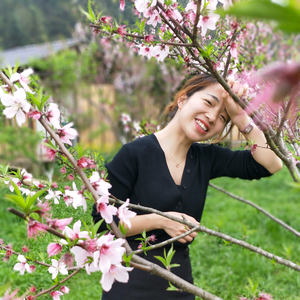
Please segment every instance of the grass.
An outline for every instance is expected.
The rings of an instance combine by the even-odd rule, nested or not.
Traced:
[[[257,290],[272,294],[275,300],[292,300],[299,299],[300,279],[299,273],[235,245],[230,245],[217,238],[199,233],[191,247],[191,255],[195,284],[200,287],[224,299],[237,299],[240,295],[251,296],[249,279],[258,285]],[[253,208],[209,187],[206,204],[202,220],[202,224],[209,228],[220,231],[259,247],[275,254],[299,263],[300,251],[299,239],[291,233]],[[251,201],[261,206],[296,229],[300,231],[298,212],[299,193],[292,192],[286,182],[290,181],[288,170],[284,169],[274,176],[257,181],[245,181],[236,179],[224,178],[215,179],[213,183]],[[0,236],[7,244],[12,243],[14,250],[20,252],[22,247],[25,243],[34,253],[39,253],[41,257],[34,257],[40,260],[44,258],[47,263],[51,262],[47,256],[46,249],[51,237],[47,234],[40,238],[27,240],[26,224],[17,217],[6,212],[7,208],[12,205],[2,197],[9,192],[5,186],[0,187],[0,213],[1,223]],[[40,289],[50,287],[52,283],[50,274],[46,271],[40,272],[43,267],[37,266],[37,272],[21,276],[19,272],[13,271],[13,267],[16,262],[16,257],[12,257],[8,263],[0,261],[0,295],[2,295],[8,286],[17,287],[24,291],[32,284]],[[64,295],[62,299],[84,299],[95,300],[101,298],[100,273],[94,273],[89,276],[82,270],[78,275],[71,279],[67,284],[70,289],[70,295]],[[90,223],[91,204],[86,213],[80,208],[76,210],[63,204],[55,206],[54,213],[55,217],[62,218],[73,216],[75,221],[80,219]],[[52,299],[48,294],[40,299]]]

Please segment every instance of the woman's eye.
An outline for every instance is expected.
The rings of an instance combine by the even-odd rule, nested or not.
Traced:
[[[205,100],[207,104],[208,103],[210,105],[212,105],[210,101],[209,100]]]
[[[220,115],[221,118],[224,123],[226,122],[226,118],[222,115]]]

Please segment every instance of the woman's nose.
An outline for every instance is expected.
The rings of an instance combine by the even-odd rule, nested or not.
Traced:
[[[210,123],[214,123],[216,121],[218,113],[217,110],[216,110],[212,108],[211,109],[210,108],[208,112],[207,110],[206,116],[208,120]]]

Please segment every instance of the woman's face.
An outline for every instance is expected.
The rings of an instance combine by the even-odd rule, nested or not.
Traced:
[[[219,84],[214,84],[201,91],[198,91],[188,98],[179,100],[178,105],[178,120],[182,130],[191,142],[208,140],[222,131],[229,117],[226,111],[222,95],[224,88]]]

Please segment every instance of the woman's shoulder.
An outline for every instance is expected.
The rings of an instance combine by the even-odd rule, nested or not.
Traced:
[[[154,134],[151,134],[146,136],[140,137],[131,142],[128,143],[124,145],[123,146],[122,148],[127,150],[132,154],[136,155],[140,155],[150,153],[154,151],[159,149],[157,140]]]

